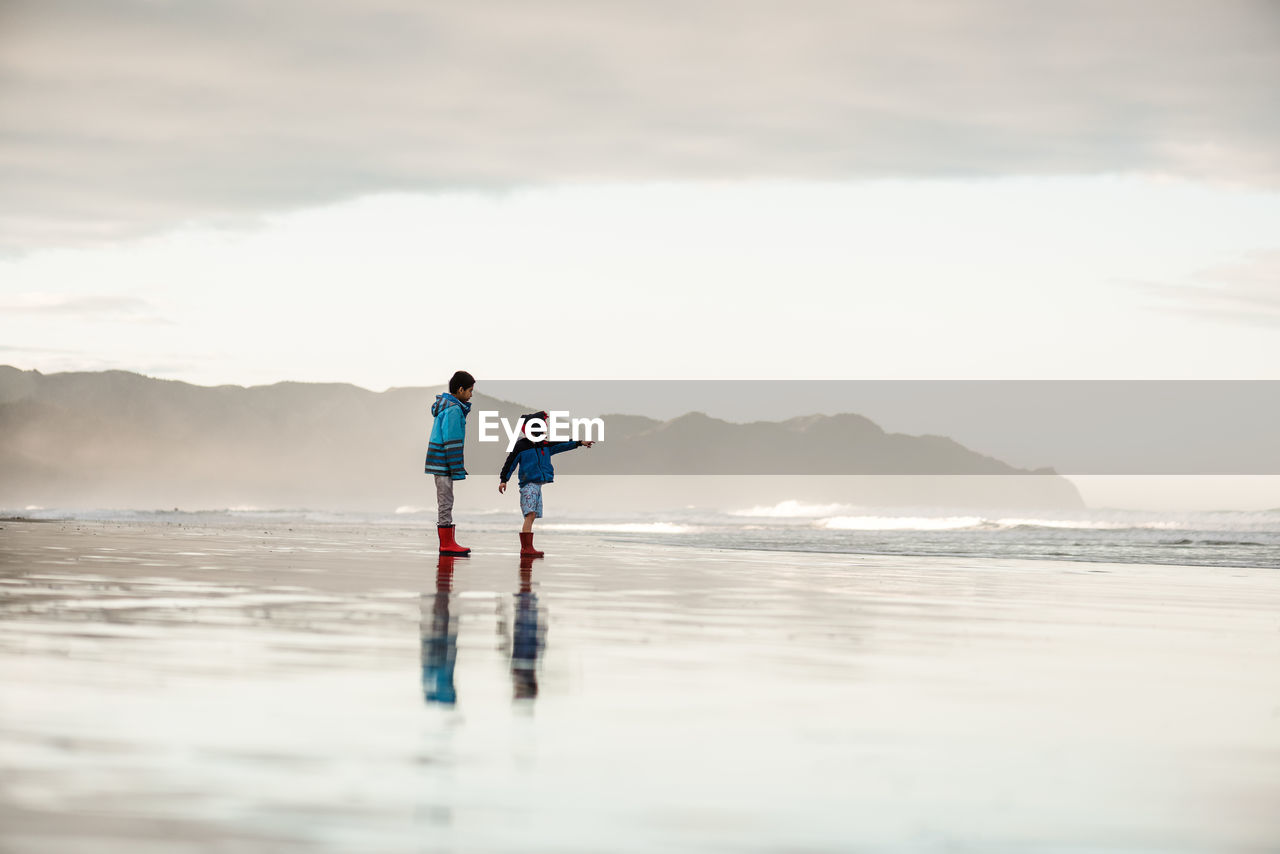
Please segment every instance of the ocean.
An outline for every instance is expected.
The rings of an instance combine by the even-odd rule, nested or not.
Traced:
[[[885,509],[842,504],[811,504],[788,500],[777,504],[717,511],[690,507],[658,513],[561,513],[537,523],[536,531],[588,535],[609,540],[704,548],[819,553],[1042,560],[1228,567],[1280,568],[1280,508],[1255,511],[1148,511],[1121,509],[1090,509],[1072,513],[980,512],[942,508]],[[435,508],[402,507],[380,512],[351,512],[297,508],[273,509],[242,507],[206,510],[111,510],[76,508],[30,508],[0,511],[0,515],[37,520],[81,520],[212,526],[245,524],[433,527]],[[507,510],[454,514],[464,530],[495,532],[518,529],[519,516]]]

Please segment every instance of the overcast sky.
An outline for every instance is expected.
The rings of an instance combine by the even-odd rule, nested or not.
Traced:
[[[374,388],[439,383],[458,366],[484,377],[985,378],[1280,378],[1280,6],[1273,2],[616,2],[472,2],[272,0],[6,0],[0,21],[0,362],[44,370],[121,368],[201,383],[343,380]]]

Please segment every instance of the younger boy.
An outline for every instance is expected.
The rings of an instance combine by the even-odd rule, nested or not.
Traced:
[[[434,475],[438,506],[438,534],[441,555],[466,556],[471,550],[460,545],[455,540],[452,516],[454,481],[465,479],[466,473],[463,462],[466,420],[475,383],[474,377],[466,371],[457,371],[450,380],[448,393],[438,395],[431,408],[434,418],[425,465],[425,472]]]
[[[550,445],[545,439],[535,442],[528,437],[529,420],[537,418],[546,424],[548,416],[545,411],[522,416],[522,430],[525,434],[511,450],[501,470],[499,492],[504,494],[510,475],[515,467],[519,466],[520,507],[524,520],[520,536],[522,557],[541,557],[544,553],[533,548],[533,521],[543,515],[541,486],[554,481],[554,470],[550,459],[552,455],[582,446],[590,447],[595,442],[572,441]]]

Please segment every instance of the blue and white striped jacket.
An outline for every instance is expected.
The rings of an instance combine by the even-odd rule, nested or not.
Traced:
[[[466,416],[471,407],[469,403],[463,403],[450,393],[438,394],[430,410],[434,417],[425,464],[425,473],[448,476],[453,480],[465,479],[466,473],[463,462]]]

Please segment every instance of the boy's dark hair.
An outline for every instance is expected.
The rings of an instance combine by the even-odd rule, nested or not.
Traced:
[[[475,385],[475,379],[469,372],[463,371],[457,371],[451,378],[449,382],[449,393],[456,394],[459,390],[469,388]]]
[[[539,411],[520,416],[519,427],[522,439],[532,442],[528,437],[527,429],[528,423],[531,419],[540,419],[545,423],[549,417],[547,411]],[[542,441],[547,441],[545,437]]]

